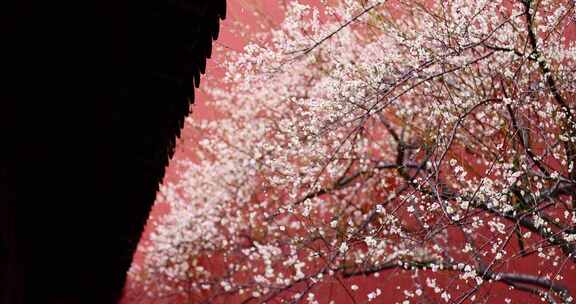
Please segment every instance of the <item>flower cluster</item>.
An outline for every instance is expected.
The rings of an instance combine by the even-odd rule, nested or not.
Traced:
[[[576,44],[564,37],[573,28],[574,2],[570,0],[343,1],[320,8],[293,2],[287,5],[285,20],[258,42],[246,46],[242,52],[231,52],[225,64],[226,76],[208,91],[212,106],[219,112],[217,120],[187,122],[201,137],[195,160],[183,161],[180,180],[163,186],[161,198],[172,208],[154,232],[145,265],[135,274],[152,298],[175,296],[210,303],[227,297],[263,303],[271,300],[321,302],[317,291],[332,283],[345,290],[342,303],[377,300],[387,287],[377,284],[383,276],[409,277],[411,286],[400,293],[401,302],[408,303],[424,297],[448,303],[490,298],[490,285],[508,286],[523,296],[535,296],[551,303],[572,301],[573,291],[565,281],[576,264]],[[377,285],[360,299],[362,289],[346,280],[369,275]]]

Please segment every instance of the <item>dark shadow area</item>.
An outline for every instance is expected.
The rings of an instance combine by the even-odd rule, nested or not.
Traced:
[[[212,40],[218,36],[219,22],[225,15],[225,0],[176,0],[57,2],[11,1],[0,5],[1,84],[0,100],[0,303],[115,303],[120,296],[127,271],[160,182],[193,97],[194,84],[198,85],[211,49]]]

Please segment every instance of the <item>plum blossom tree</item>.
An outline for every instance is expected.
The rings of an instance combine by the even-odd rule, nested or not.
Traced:
[[[516,299],[537,299],[549,303],[574,303],[576,270],[576,44],[573,38],[575,2],[570,0],[473,0],[427,1],[410,0],[362,1],[343,0],[318,8],[294,2],[287,4],[283,23],[240,52],[229,52],[223,82],[207,90],[220,117],[210,121],[187,121],[201,137],[195,160],[182,161],[180,180],[163,186],[160,200],[169,204],[171,211],[160,222],[146,251],[146,263],[132,273],[153,301],[182,299],[197,303],[283,303],[341,303],[392,302],[381,298],[395,292],[394,301],[405,303],[509,303]],[[367,284],[353,283],[361,276]]]

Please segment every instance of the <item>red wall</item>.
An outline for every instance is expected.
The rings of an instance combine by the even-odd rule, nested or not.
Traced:
[[[282,13],[277,5],[278,1],[264,0],[229,0],[227,17],[225,21],[221,23],[221,35],[215,44],[212,58],[208,63],[207,76],[203,77],[202,85],[209,83],[211,78],[216,78],[223,75],[223,70],[218,64],[218,60],[228,47],[239,51],[248,40],[237,33],[242,27],[248,25],[258,30],[261,23],[278,24],[282,18]],[[367,299],[367,294],[378,288],[382,290],[383,295],[371,303],[395,303],[404,300],[402,289],[406,288],[410,289],[413,283],[409,274],[388,276],[388,272],[383,272],[379,278],[369,277],[358,277],[344,280],[345,284],[348,288],[354,283],[361,288],[352,294],[358,303],[365,303]],[[165,181],[173,180],[179,176],[174,162],[180,159],[189,159],[196,145],[196,140],[190,129],[185,128],[174,157],[165,177]],[[345,292],[339,282],[333,281],[314,291],[320,303],[328,303],[330,299],[335,299],[337,303],[354,303],[349,294]],[[494,284],[495,288],[490,291],[492,298],[486,303],[505,303],[504,299],[508,297],[513,299],[512,304],[521,301],[527,303],[537,303],[535,298],[526,299],[524,293],[511,293],[504,284]],[[205,97],[201,90],[197,92],[196,102],[193,108],[192,119],[214,118],[217,114],[205,104]],[[162,204],[157,203],[153,209],[147,226],[141,240],[141,247],[147,244],[149,235],[154,228],[154,221],[168,211],[168,207]],[[573,265],[568,265],[564,283],[576,286],[576,270]],[[519,272],[536,273],[536,264],[527,263],[520,265],[511,265],[513,269]],[[139,290],[131,290],[132,287],[128,281],[127,296],[123,303],[142,303],[138,298],[131,296],[140,294]],[[145,255],[139,250],[134,257],[134,264],[139,266],[143,261]],[[319,6],[320,0],[300,0],[300,2]],[[570,39],[576,39],[576,32],[575,28],[569,33]],[[572,291],[576,295],[576,287],[571,287]],[[390,270],[390,272],[396,273],[402,270]],[[440,303],[440,296],[434,300]],[[236,303],[233,299],[227,304]],[[395,286],[404,287],[399,289]]]

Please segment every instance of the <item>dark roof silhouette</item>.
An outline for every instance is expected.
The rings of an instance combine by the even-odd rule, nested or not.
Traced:
[[[212,48],[212,40],[218,36],[219,21],[225,17],[226,0],[91,0],[70,2],[10,0],[0,8],[0,70],[4,78],[0,87],[0,303],[114,303],[118,301],[131,260],[168,162],[194,97],[194,86],[198,86]]]

